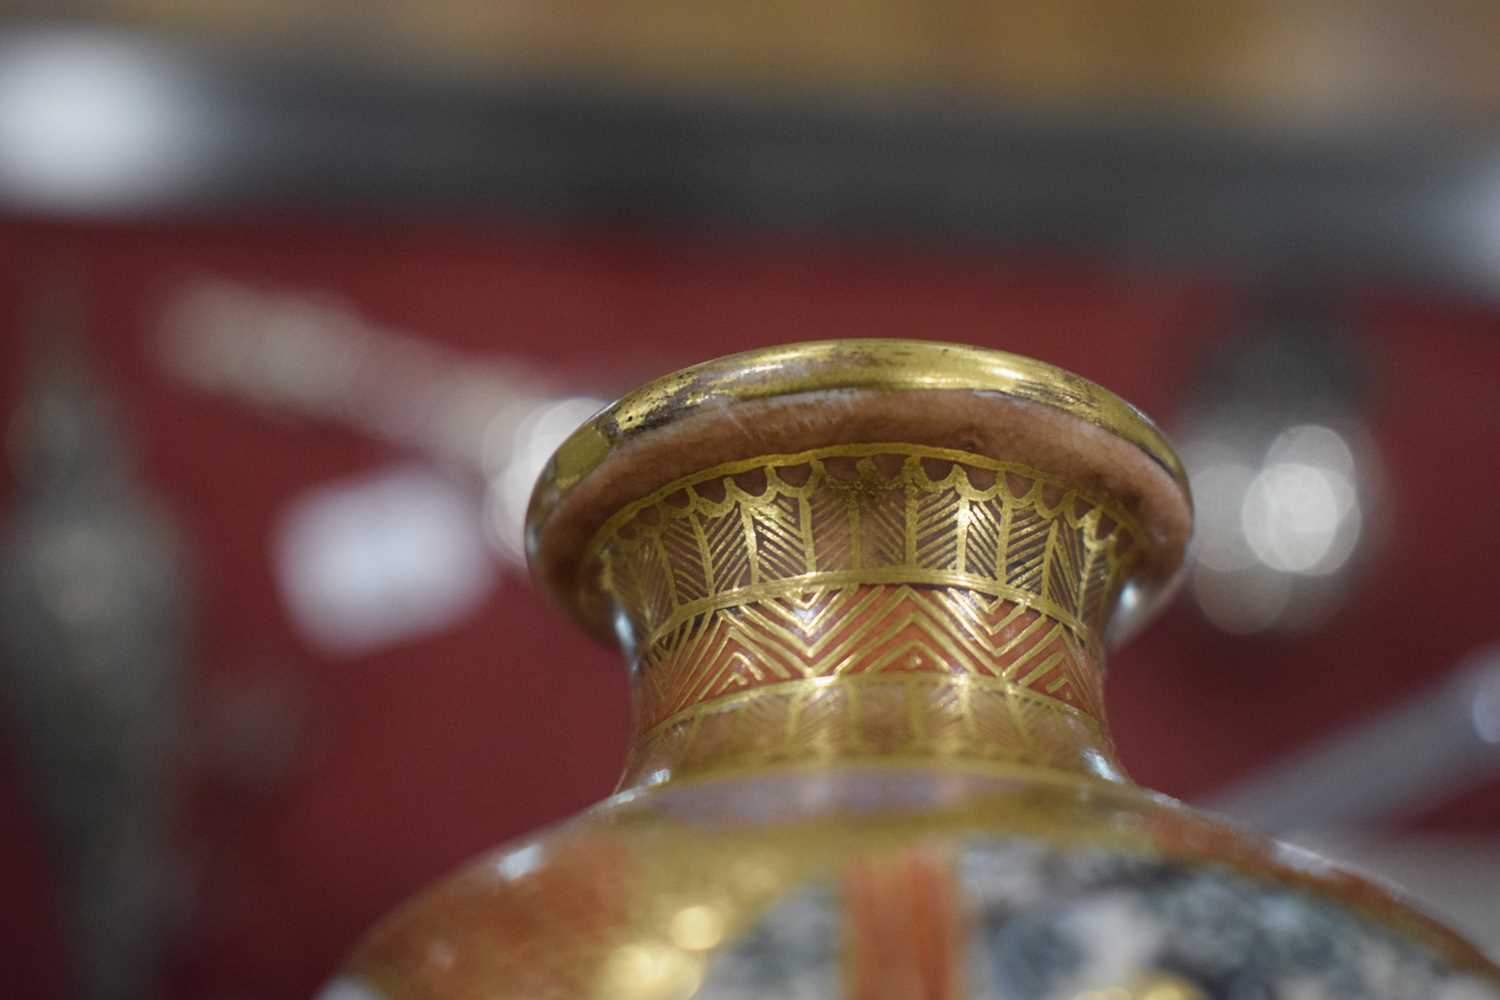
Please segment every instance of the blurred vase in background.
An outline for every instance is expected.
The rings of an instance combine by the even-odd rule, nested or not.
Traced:
[[[82,294],[74,281],[54,280],[37,294],[28,321],[29,368],[23,398],[10,431],[18,494],[0,557],[0,663],[20,752],[59,880],[58,895],[73,993],[84,1000],[142,1000],[155,995],[164,946],[180,913],[184,878],[174,844],[179,811],[188,610],[182,547],[174,527],[130,469],[127,440],[85,353]]]

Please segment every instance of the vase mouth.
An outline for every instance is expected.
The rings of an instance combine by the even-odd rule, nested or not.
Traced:
[[[1186,473],[1166,437],[1143,413],[1113,393],[1063,369],[1019,355],[963,345],[914,340],[837,340],[771,347],[712,360],[651,381],[590,418],[562,444],[545,466],[533,493],[527,519],[527,545],[533,578],[548,595],[595,636],[608,641],[615,631],[591,553],[607,523],[627,506],[717,465],[831,445],[893,443],[947,448],[1039,469],[1125,509],[1144,529],[1146,547],[1110,631],[1116,639],[1152,617],[1176,586],[1191,530],[1192,508]]]

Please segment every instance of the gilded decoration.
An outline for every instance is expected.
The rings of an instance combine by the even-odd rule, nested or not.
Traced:
[[[954,450],[898,444],[839,446],[733,463],[678,481],[624,509],[604,526],[591,550],[603,584],[622,617],[639,667],[642,745],[664,740],[683,750],[692,743],[732,745],[718,716],[756,701],[761,763],[815,751],[891,754],[939,751],[943,745],[1035,746],[1057,712],[1069,717],[1065,744],[1076,744],[1080,725],[1098,734],[1100,632],[1141,548],[1140,529],[1118,510],[1029,468]],[[1034,762],[1056,765],[1040,747]]]
[[[636,727],[622,794],[537,839],[480,859],[381,924],[327,995],[399,1000],[606,998],[610,1000],[747,1000],[751,998],[1181,1000],[1236,995],[1495,998],[1496,971],[1477,951],[1378,889],[1284,846],[1258,842],[1132,784],[1114,766],[1102,712],[1103,631],[1128,588],[1148,613],[1165,599],[1186,539],[1191,506],[1180,466],[1155,428],[1116,396],[1051,367],[994,351],[906,341],[853,341],[777,347],[704,364],[654,382],[596,416],[558,451],[531,505],[532,567],[541,586],[596,635],[611,620],[635,667]]]
[[[1006,352],[960,344],[904,339],[843,339],[768,347],[716,359],[661,377],[624,396],[577,430],[559,449],[540,478],[529,522],[535,527],[546,521],[560,500],[623,445],[639,435],[709,409],[751,400],[784,398],[799,394],[859,389],[889,392],[936,389],[985,393],[1034,402],[1068,414],[1131,443],[1181,485],[1188,483],[1181,463],[1164,434],[1134,406],[1109,391],[1073,373],[1038,360]]]

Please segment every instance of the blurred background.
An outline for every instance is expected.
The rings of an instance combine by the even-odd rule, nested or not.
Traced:
[[[838,336],[917,336],[1001,347],[1064,365],[1123,394],[1167,426],[1189,463],[1200,512],[1198,553],[1182,596],[1163,621],[1113,659],[1109,698],[1125,764],[1141,782],[1339,855],[1398,883],[1500,956],[1500,547],[1494,517],[1500,455],[1500,7],[1482,2],[1163,0],[1125,4],[885,0],[727,5],[678,2],[185,3],[168,0],[48,0],[0,14],[0,722],[0,926],[7,997],[276,999],[309,996],[373,919],[480,849],[567,815],[610,792],[625,746],[627,681],[615,654],[590,645],[528,587],[518,527],[532,478],[551,447],[598,404],[645,378],[710,356],[770,343]]]

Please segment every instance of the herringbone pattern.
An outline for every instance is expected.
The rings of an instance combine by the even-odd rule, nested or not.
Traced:
[[[643,724],[650,728],[692,706],[767,685],[797,680],[901,672],[960,674],[1006,682],[1063,703],[1093,718],[1098,716],[1097,696],[1084,669],[1087,657],[1064,626],[1020,604],[968,591],[919,587],[858,585],[764,600],[692,619],[656,647],[650,669],[643,672]]]
[[[1092,747],[1107,753],[1107,741],[1095,720],[1101,718],[1097,631],[1140,549],[1140,533],[1127,518],[1028,469],[938,449],[866,444],[767,458],[704,472],[636,503],[607,524],[593,550],[608,591],[633,628],[639,672],[637,767],[659,759],[726,766],[829,754],[990,753],[1052,765]]]
[[[891,583],[954,586],[1032,607],[1068,627],[1080,642],[1101,624],[1139,549],[1139,531],[1126,518],[1076,491],[1062,488],[1032,470],[941,449],[871,444],[766,458],[706,472],[673,485],[626,509],[606,526],[594,546],[607,589],[630,618],[649,660],[680,640],[682,626],[707,612],[852,583]]]

